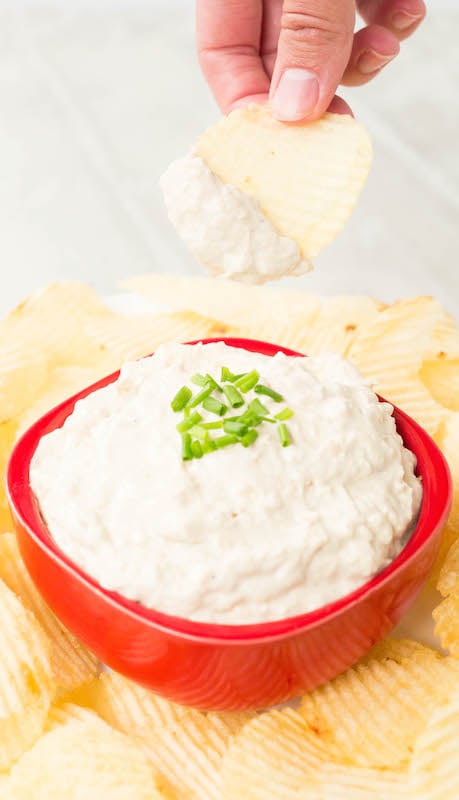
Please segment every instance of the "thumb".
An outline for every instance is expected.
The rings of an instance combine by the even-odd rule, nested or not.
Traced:
[[[274,116],[283,121],[315,120],[326,111],[336,91],[348,62],[352,48],[355,13],[354,0],[284,0],[281,21],[281,29],[276,62],[271,85],[270,99]]]

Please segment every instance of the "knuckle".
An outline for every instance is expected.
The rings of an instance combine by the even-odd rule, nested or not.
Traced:
[[[294,40],[301,44],[309,43],[319,46],[339,40],[345,40],[352,33],[352,29],[348,30],[345,20],[334,20],[329,17],[324,15],[285,9],[282,15],[281,22],[281,28],[284,33],[288,33]]]

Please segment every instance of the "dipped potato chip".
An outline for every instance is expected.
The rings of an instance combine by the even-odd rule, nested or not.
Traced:
[[[333,680],[305,696],[302,701],[301,710],[307,724],[329,739],[342,755],[342,759],[359,766],[396,769],[407,765],[416,736],[422,731],[436,706],[447,701],[454,691],[459,679],[459,662],[444,657],[428,648],[414,657],[401,658],[400,663],[390,658],[358,664]]]
[[[224,183],[233,185],[257,201],[263,212],[281,235],[297,242],[304,259],[313,259],[340,232],[351,213],[368,175],[372,159],[371,142],[365,129],[349,116],[326,113],[320,120],[302,125],[286,125],[274,119],[268,106],[252,106],[234,111],[210,128],[199,138],[194,151]]]
[[[49,643],[45,634],[32,614],[26,610],[14,593],[0,580],[0,771],[6,771],[42,733],[55,689],[52,678]]]
[[[318,775],[321,765],[336,758],[337,751],[332,742],[318,730],[313,730],[298,711],[291,708],[264,713],[246,724],[231,744],[224,758],[222,772],[223,800],[295,800],[299,798],[320,797]]]
[[[71,720],[53,729],[40,738],[12,769],[10,780],[10,791],[14,800],[94,800],[159,800],[168,796],[163,793],[154,770],[145,755],[133,741],[96,719],[89,721]]]
[[[72,690],[84,683],[97,674],[98,661],[59,621],[45,602],[33,583],[20,556],[15,535],[6,532],[0,539],[0,577],[10,589],[18,595],[26,608],[32,611],[49,638],[51,650],[50,655],[54,680],[58,689],[63,692]]]

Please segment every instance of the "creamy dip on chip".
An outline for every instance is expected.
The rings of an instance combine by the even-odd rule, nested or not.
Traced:
[[[358,372],[345,360],[334,354],[292,359],[280,353],[272,358],[217,343],[193,346],[172,344],[161,346],[153,357],[123,366],[119,380],[79,402],[63,427],[42,438],[31,464],[31,484],[53,538],[69,557],[103,586],[157,610],[193,620],[226,624],[256,623],[280,619],[313,610],[354,590],[380,571],[400,552],[416,520],[421,501],[421,483],[415,475],[415,456],[404,447],[395,427],[391,405],[380,402]],[[222,366],[235,375],[256,371],[260,384],[282,395],[281,402],[256,392],[254,387],[242,394],[245,406],[257,399],[267,408],[269,420],[286,408],[294,413],[284,424],[289,437],[282,447],[278,421],[258,423],[256,440],[244,448],[238,441],[190,460],[183,460],[183,438],[175,426],[197,412],[205,425],[243,412],[244,408],[230,408],[222,419],[199,404],[188,412],[174,412],[170,401],[188,386],[196,396],[203,388],[190,380],[197,373],[221,381]],[[214,391],[215,402],[227,402],[225,394]],[[211,428],[208,433],[214,438],[225,433]]]

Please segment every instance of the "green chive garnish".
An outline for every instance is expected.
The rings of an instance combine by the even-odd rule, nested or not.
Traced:
[[[223,391],[231,406],[235,408],[238,408],[244,405],[244,400],[238,390],[231,385],[226,385],[222,387]]]
[[[248,408],[255,416],[262,417],[267,417],[269,414],[269,410],[262,404],[258,398],[253,399],[248,406]]]
[[[238,436],[243,436],[247,433],[248,427],[239,421],[236,421],[229,419],[223,421],[223,429],[226,433],[230,434],[234,434]]]
[[[223,426],[223,421],[219,420],[221,421],[209,422],[203,423],[201,427],[204,429],[208,430],[221,429]]]
[[[217,438],[213,440],[213,443],[217,449],[220,449],[236,443],[239,441],[237,435],[228,435],[222,436]]]
[[[184,433],[182,436],[182,459],[186,461],[193,459],[193,453],[191,445],[191,437],[189,433]]]
[[[177,393],[171,402],[171,407],[174,412],[179,412],[183,410],[192,396],[192,392],[187,386],[183,386]]]
[[[276,402],[282,402],[283,396],[269,387],[259,384],[254,389],[255,393],[262,395],[268,396]]]
[[[278,427],[278,433],[280,442],[283,447],[288,447],[291,443],[291,438],[287,427],[284,423],[280,423]]]
[[[216,450],[215,442],[214,441],[210,439],[209,435],[207,433],[207,438],[203,441],[202,446],[202,448],[203,454],[207,454]]]
[[[202,417],[197,411],[189,416],[184,419],[181,423],[177,424],[176,429],[181,433],[188,431],[202,421]]]
[[[203,387],[207,385],[208,381],[207,377],[201,374],[197,373],[191,378],[191,382],[195,384],[196,385]]]
[[[205,377],[208,384],[211,385],[213,390],[216,390],[220,392],[223,390],[220,386],[208,372]]]
[[[235,381],[234,385],[238,388],[244,393],[248,392],[250,390],[256,385],[259,379],[259,374],[255,369],[251,372],[246,374],[239,378]]]
[[[223,366],[221,370],[221,381],[224,382],[232,382],[235,380],[235,376],[227,367]]]
[[[248,447],[254,443],[258,437],[258,433],[255,429],[250,429],[240,440],[241,444],[246,448]]]
[[[289,408],[285,408],[280,412],[275,415],[274,414],[276,420],[282,421],[290,419],[294,414],[294,412]]]
[[[203,450],[200,442],[196,440],[192,442],[191,446],[193,457],[198,458],[202,458],[203,454]]]
[[[191,399],[188,404],[188,408],[193,408],[202,403],[212,393],[213,389],[212,385],[206,384],[206,386]]]
[[[219,416],[223,416],[228,409],[228,407],[216,399],[212,397],[208,396],[204,400],[202,404],[203,408],[210,412]]]

